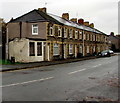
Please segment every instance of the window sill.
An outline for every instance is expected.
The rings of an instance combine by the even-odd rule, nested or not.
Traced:
[[[49,35],[47,36],[52,36],[53,37],[55,35]]]
[[[39,35],[37,34],[31,34],[34,36],[35,35]]]
[[[59,57],[61,55],[57,54],[55,55],[52,56],[54,57]]]

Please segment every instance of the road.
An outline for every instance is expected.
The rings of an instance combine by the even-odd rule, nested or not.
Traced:
[[[33,68],[25,70],[14,71],[8,72],[4,72],[2,75],[2,97],[3,101],[81,101],[85,100],[100,101],[116,101],[118,98],[118,88],[117,84],[118,78],[118,56],[114,56],[110,57],[100,58],[95,59],[76,62],[63,64],[47,66],[37,68]]]

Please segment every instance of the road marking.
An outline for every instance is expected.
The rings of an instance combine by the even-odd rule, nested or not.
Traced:
[[[20,85],[25,84],[36,82],[44,81],[47,80],[55,78],[53,77],[49,77],[47,78],[43,78],[36,80],[35,80],[24,82],[12,84],[0,86],[1,87],[7,87]]]
[[[102,65],[103,64],[99,64],[92,67],[97,67]]]
[[[69,75],[72,74],[79,72],[86,70],[87,69],[83,69],[79,70],[68,73]]]

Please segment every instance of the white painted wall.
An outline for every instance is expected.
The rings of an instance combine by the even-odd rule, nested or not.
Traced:
[[[15,57],[15,62],[32,62],[43,61],[44,60],[43,55],[43,50],[44,52],[43,48],[44,50],[43,45],[43,41],[42,44],[42,56],[37,56],[37,42],[42,42],[40,41],[33,41],[31,42],[35,42],[35,56],[29,56],[29,44],[30,40],[29,39],[25,39],[24,38],[20,39],[16,39],[13,41],[9,42],[9,59],[11,59],[11,57]]]

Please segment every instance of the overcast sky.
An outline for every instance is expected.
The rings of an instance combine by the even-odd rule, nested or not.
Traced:
[[[83,18],[85,22],[86,21],[89,21],[90,23],[94,23],[95,27],[96,28],[103,32],[107,34],[110,34],[110,32],[115,32],[113,33],[118,34],[118,1],[120,0],[0,0],[0,18],[4,18],[7,23],[12,17],[15,18],[20,16],[34,9],[45,7],[47,7],[47,12],[50,13],[60,16],[63,14],[61,13],[66,13],[68,12],[70,16],[70,20],[72,18]]]

